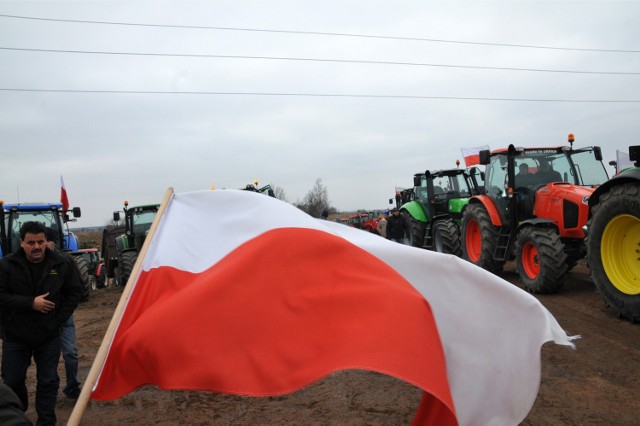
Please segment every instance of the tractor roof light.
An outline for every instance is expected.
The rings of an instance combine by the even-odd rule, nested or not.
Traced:
[[[568,141],[569,143],[573,143],[575,139],[574,136],[574,134],[570,133],[568,136]]]
[[[124,202],[124,206],[127,207],[129,205],[128,201],[125,200]]]
[[[512,187],[508,187],[507,192],[508,198],[513,198],[513,192],[514,192]]]

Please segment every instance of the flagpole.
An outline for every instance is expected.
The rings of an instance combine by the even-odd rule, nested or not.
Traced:
[[[171,199],[174,192],[173,188],[169,186],[159,207],[158,211],[136,261],[113,315],[107,330],[93,362],[91,368],[82,388],[81,392],[67,423],[67,426],[76,426],[80,424],[80,421],[89,402],[90,396],[106,358],[109,349],[118,324],[123,313],[124,309],[133,289],[133,283],[139,274],[143,260],[161,219]]]

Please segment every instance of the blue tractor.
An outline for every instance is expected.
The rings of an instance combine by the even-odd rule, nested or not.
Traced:
[[[19,230],[24,223],[30,221],[38,221],[54,231],[56,247],[72,255],[79,250],[78,237],[68,229],[68,222],[73,221],[82,215],[79,206],[67,211],[63,211],[61,203],[34,203],[2,204],[0,225],[1,242],[0,255],[12,253],[20,249],[20,239]],[[73,256],[76,263],[85,291],[85,301],[88,297],[88,293],[91,286],[89,278],[89,268],[85,259],[81,256]],[[71,212],[73,218],[69,217]]]

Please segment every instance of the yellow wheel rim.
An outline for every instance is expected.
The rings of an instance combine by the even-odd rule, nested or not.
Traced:
[[[614,217],[607,225],[603,233],[600,249],[603,267],[607,276],[613,285],[620,291],[629,295],[640,295],[640,218],[625,214]]]

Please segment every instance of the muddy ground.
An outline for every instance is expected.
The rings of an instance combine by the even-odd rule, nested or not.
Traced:
[[[618,319],[611,309],[606,309],[591,280],[585,264],[579,264],[571,273],[562,291],[556,295],[537,296],[570,335],[581,335],[576,351],[549,343],[543,346],[541,387],[535,404],[522,425],[640,425],[640,326]],[[91,425],[258,425],[302,424],[307,425],[401,425],[410,423],[420,399],[421,390],[393,378],[370,372],[346,371],[336,373],[298,392],[285,396],[266,398],[255,398],[186,391],[162,391],[152,387],[146,387],[113,402],[91,402],[84,414],[82,424]],[[86,377],[121,293],[122,288],[110,287],[92,293],[90,300],[79,307],[75,314],[80,354],[80,380]],[[67,399],[60,393],[57,412],[60,424],[65,424],[75,403]],[[501,276],[512,283],[517,283],[517,275],[510,263]],[[34,421],[33,400],[33,367],[30,374],[32,406],[27,413]],[[58,367],[63,381],[64,371],[62,361]]]

